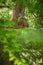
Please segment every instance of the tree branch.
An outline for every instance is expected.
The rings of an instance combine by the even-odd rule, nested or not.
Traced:
[[[0,6],[0,8],[9,8],[9,6]]]

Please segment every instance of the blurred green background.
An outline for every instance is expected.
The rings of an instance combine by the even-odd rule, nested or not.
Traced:
[[[17,1],[17,5],[22,4],[26,5],[25,6],[25,12],[24,10],[25,15],[24,13],[25,18],[29,21],[28,22],[29,27],[27,28],[21,28],[19,29],[11,28],[8,26],[14,26],[15,22],[11,21],[11,16],[12,12],[15,2],[15,0],[4,0],[0,0],[0,65],[43,65],[43,0],[16,0]],[[5,27],[3,27],[4,25]],[[8,27],[6,27],[7,25]]]

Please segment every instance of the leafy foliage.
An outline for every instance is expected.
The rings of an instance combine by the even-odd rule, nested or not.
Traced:
[[[0,2],[1,7],[2,6],[9,6],[9,8],[3,7],[5,8],[0,8],[0,65],[6,65],[10,63],[9,62],[13,64],[11,65],[43,65],[43,5],[42,0],[15,0],[17,1],[9,0],[4,0],[6,1],[2,0]],[[15,29],[14,27],[15,22],[11,21],[11,15],[9,14],[11,10],[12,11],[14,4],[15,3],[17,3],[17,5],[21,5],[21,4],[25,5],[24,17],[28,20],[28,24],[30,26],[27,28]],[[10,26],[14,26],[13,27],[9,27]],[[8,60],[9,61],[6,60],[7,58]],[[4,25],[5,27],[3,27]],[[9,26],[7,27],[5,26]],[[3,61],[3,64],[2,63]]]

